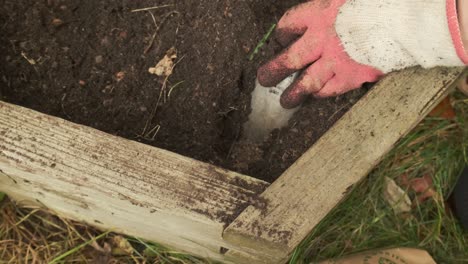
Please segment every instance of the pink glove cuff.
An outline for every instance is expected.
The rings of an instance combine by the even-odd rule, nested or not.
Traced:
[[[468,55],[463,42],[460,27],[457,9],[457,0],[447,0],[447,13],[449,28],[451,35],[457,54],[464,64],[468,64]]]

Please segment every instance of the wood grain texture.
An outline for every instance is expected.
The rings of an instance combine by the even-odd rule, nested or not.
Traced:
[[[248,251],[252,247],[269,257],[268,263],[279,263],[285,261],[291,252],[334,207],[346,196],[350,189],[371,171],[398,140],[411,130],[440,100],[444,98],[462,73],[464,68],[439,68],[428,70],[413,68],[402,72],[391,74],[379,83],[360,101],[304,155],[261,195],[264,201],[262,206],[251,205],[225,230],[224,239]]]
[[[199,256],[220,260],[226,260],[224,255],[220,253],[220,247],[229,247],[222,239],[222,231],[248,204],[257,203],[257,195],[264,191],[268,184],[264,182],[166,151],[114,136],[83,126],[0,101],[0,190],[21,202],[32,202],[46,206],[62,216],[87,223],[108,230],[119,232],[157,242],[178,250]]]

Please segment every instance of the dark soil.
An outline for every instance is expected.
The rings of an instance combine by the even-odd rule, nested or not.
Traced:
[[[14,1],[0,0],[0,99],[95,128],[116,135],[166,149],[272,182],[316,141],[364,92],[363,90],[324,100],[310,100],[294,117],[288,128],[273,132],[271,138],[265,143],[257,146],[241,143],[242,124],[248,117],[250,94],[254,86],[255,69],[281,49],[273,39],[251,63],[247,58],[271,25],[277,21],[285,10],[302,1],[298,0],[273,1],[243,0],[171,0],[159,1],[139,0],[102,1],[88,0],[20,0]],[[177,66],[164,87],[165,78],[148,73],[172,46],[177,50]],[[130,10],[161,5],[172,5],[150,11],[134,12]],[[148,48],[155,33],[154,43]]]

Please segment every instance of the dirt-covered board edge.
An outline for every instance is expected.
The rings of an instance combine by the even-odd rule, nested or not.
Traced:
[[[78,221],[82,221],[105,230],[109,230],[160,243],[173,249],[210,259],[226,262],[231,262],[225,255],[225,249],[230,247],[221,239],[224,228],[246,207],[250,204],[258,202],[257,197],[269,186],[265,182],[226,170],[163,150],[107,134],[97,130],[0,101],[0,191],[4,192],[18,202],[43,206],[64,217]]]
[[[254,249],[263,253],[268,263],[284,263],[296,247],[338,203],[343,200],[353,187],[371,171],[402,137],[418,124],[455,86],[456,81],[467,73],[465,68],[437,68],[426,70],[417,67],[389,75],[380,82],[344,116],[311,148],[261,195],[265,207],[249,206],[224,232],[225,240],[238,246],[240,250],[247,251]]]
[[[318,222],[345,196],[348,190],[371,170],[394,143],[418,123],[433,106],[450,91],[463,69],[448,69],[440,68],[427,71],[416,68],[391,75],[381,82],[347,114],[312,148],[257,200],[256,196],[268,187],[267,183],[169,152],[130,141],[21,107],[0,102],[0,190],[6,192],[17,201],[45,206],[63,216],[99,227],[157,242],[199,256],[234,263],[281,263]],[[238,219],[233,219],[247,204],[252,204]],[[234,221],[225,232],[223,241],[221,234],[228,223]]]

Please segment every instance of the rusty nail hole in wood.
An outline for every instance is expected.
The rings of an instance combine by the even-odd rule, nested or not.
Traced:
[[[222,247],[220,247],[220,254],[225,255],[229,250],[229,249]]]

